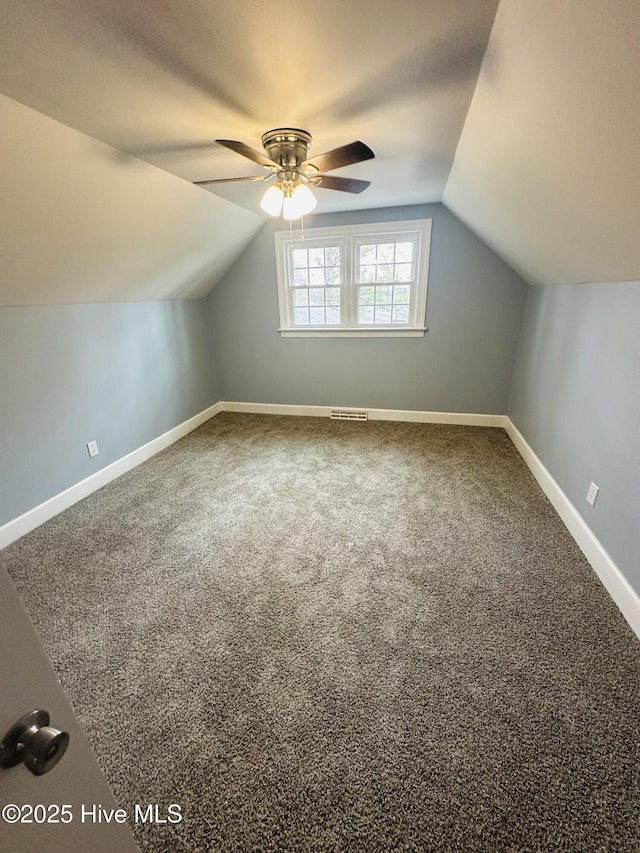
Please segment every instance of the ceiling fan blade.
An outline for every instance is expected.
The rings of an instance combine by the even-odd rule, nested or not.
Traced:
[[[317,186],[320,188],[335,190],[357,194],[363,192],[371,183],[367,181],[336,176],[321,175],[314,177],[322,179]]]
[[[222,183],[244,181],[263,181],[273,176],[271,175],[266,175],[262,176],[249,176],[230,178],[214,179],[191,182],[196,185],[202,185]]]
[[[278,164],[262,153],[250,147],[243,143],[238,141],[218,139],[217,143],[257,163],[262,166],[269,167],[278,167]]]
[[[347,145],[337,148],[314,157],[302,163],[302,169],[309,165],[318,169],[319,172],[331,171],[342,167],[371,159],[375,157],[374,152],[365,144],[359,141],[356,141]]]

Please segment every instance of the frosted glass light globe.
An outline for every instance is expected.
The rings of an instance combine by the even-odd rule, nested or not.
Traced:
[[[284,194],[278,185],[274,185],[267,189],[260,203],[262,210],[269,215],[275,217],[279,216],[282,210],[284,198]]]
[[[317,200],[309,188],[304,184],[297,184],[290,198],[285,196],[282,211],[282,215],[285,220],[297,219],[309,213],[314,210],[317,204]]]

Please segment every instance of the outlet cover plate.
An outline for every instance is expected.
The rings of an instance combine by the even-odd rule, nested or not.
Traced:
[[[90,457],[92,458],[98,455],[99,451],[96,440],[87,443],[87,449]]]
[[[591,482],[586,498],[587,502],[592,506],[594,506],[599,492],[599,487],[593,482]]]

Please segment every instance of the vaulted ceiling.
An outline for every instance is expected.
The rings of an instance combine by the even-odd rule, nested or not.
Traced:
[[[64,170],[69,194],[82,198],[83,172],[89,172],[102,206],[118,203],[115,187],[122,187],[122,204],[132,204],[125,188],[127,173],[131,181],[129,195],[148,192],[148,182],[158,184],[152,208],[180,197],[178,220],[194,224],[202,239],[192,246],[183,227],[176,230],[191,255],[190,285],[174,293],[158,270],[150,277],[165,284],[141,293],[131,284],[134,299],[199,294],[211,286],[259,227],[261,184],[216,185],[207,190],[189,185],[192,180],[258,174],[261,168],[212,142],[217,138],[239,139],[258,149],[262,132],[276,126],[302,127],[314,135],[312,155],[360,138],[374,149],[377,159],[348,167],[339,173],[373,182],[361,196],[320,189],[318,212],[442,201],[530,281],[572,282],[640,279],[637,199],[640,195],[640,6],[636,0],[494,0],[299,0],[294,5],[277,0],[92,0],[8,0],[0,6],[0,92],[44,115],[39,119],[3,103],[13,118],[12,208],[19,200],[15,161],[20,158],[32,205],[70,153],[46,151],[48,135],[62,138],[45,116],[103,143],[99,160],[74,173],[72,162]],[[158,230],[160,244],[169,239],[176,226],[169,215]],[[105,301],[111,290],[105,284],[97,298],[87,286],[84,301]],[[78,301],[78,294],[61,293],[58,301]],[[113,185],[106,196],[98,186],[101,179]],[[20,137],[36,133],[38,141],[21,144]],[[121,281],[115,299],[127,298]],[[18,304],[15,293],[0,304]],[[149,225],[147,239],[153,243],[155,226]],[[106,250],[118,250],[108,236]],[[113,175],[102,174],[108,160]],[[35,291],[28,304],[42,299]]]
[[[502,0],[444,195],[444,202],[464,221],[530,281],[558,283],[604,282],[640,279],[640,2],[636,0]]]
[[[213,143],[216,138],[238,139],[260,149],[260,136],[270,128],[288,126],[306,129],[314,136],[313,154],[360,138],[374,149],[377,160],[349,168],[347,174],[372,180],[372,186],[360,197],[329,191],[318,192],[322,211],[440,200],[471,99],[497,7],[497,0],[321,0],[268,0],[92,0],[8,0],[0,12],[4,46],[0,56],[0,92],[98,139],[188,180],[261,173],[254,164]],[[209,190],[255,210],[263,187],[241,184]]]

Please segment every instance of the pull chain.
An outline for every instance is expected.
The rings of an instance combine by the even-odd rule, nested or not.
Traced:
[[[304,218],[301,214],[300,219],[301,225],[300,240],[305,240],[304,233]],[[293,220],[289,220],[290,235],[290,239],[293,243]]]
[[[300,219],[301,225],[300,240],[305,240],[304,233],[304,218],[301,214]],[[290,240],[293,241],[293,220],[289,220],[290,232]]]

